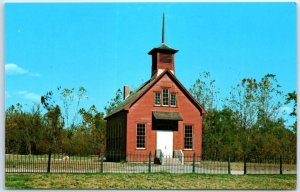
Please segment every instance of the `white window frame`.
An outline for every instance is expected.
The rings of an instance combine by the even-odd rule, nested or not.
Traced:
[[[142,149],[146,149],[146,123],[137,123],[136,126],[136,139],[135,137],[136,141],[136,149]],[[144,125],[144,131],[145,133],[144,138],[145,136],[144,141],[144,148],[143,147],[139,147],[137,146],[138,144],[138,138],[137,140],[138,134],[138,125],[140,124]]]
[[[162,98],[161,94],[162,96],[161,92],[154,92],[154,105],[157,106],[161,106],[162,104]],[[156,104],[156,94],[160,94],[160,104]]]
[[[170,97],[170,93],[169,88],[163,88],[162,91],[162,106],[169,106],[169,104],[170,100],[169,102]],[[165,105],[164,102],[164,90],[168,90],[168,96],[167,100],[168,104]]]
[[[170,106],[172,107],[176,107],[177,105],[177,94],[175,93],[171,93],[170,96]],[[175,95],[175,105],[172,105],[172,95]]]
[[[184,131],[183,135],[184,139],[183,143],[184,147],[184,150],[193,150],[194,144],[194,140],[193,142],[194,138],[194,126],[190,124],[185,124],[184,127]],[[186,139],[185,132],[186,126],[190,126],[192,129],[192,138],[191,136],[192,140],[192,144],[191,148],[186,148],[185,143],[185,137]]]

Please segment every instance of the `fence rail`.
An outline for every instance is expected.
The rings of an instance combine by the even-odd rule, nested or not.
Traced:
[[[106,153],[106,154],[83,156],[72,156],[52,155],[51,159],[48,163],[48,155],[29,155],[7,154],[5,156],[5,173],[44,173],[48,172],[57,173],[136,173],[159,172],[182,173],[194,173],[217,174],[296,174],[296,161],[280,157],[272,158],[262,158],[250,159],[245,156],[244,161],[231,161],[232,157],[228,156],[227,160],[214,159],[193,155],[187,156],[189,155],[184,156],[184,163],[174,156],[164,157],[163,162],[159,162],[154,153],[144,154],[134,154]]]

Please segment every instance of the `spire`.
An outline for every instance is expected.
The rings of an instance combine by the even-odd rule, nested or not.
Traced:
[[[162,43],[164,43],[164,23],[165,17],[164,19],[164,14],[163,12],[163,16],[162,29]]]
[[[163,71],[168,69],[169,70],[174,74],[175,73],[174,60],[174,54],[179,51],[177,50],[167,46],[164,41],[165,39],[164,33],[166,32],[164,31],[165,25],[165,16],[163,12],[162,23],[162,40],[161,44],[157,47],[153,48],[152,50],[147,53],[152,56],[152,67],[151,76],[152,78],[155,74],[156,77],[163,72]]]

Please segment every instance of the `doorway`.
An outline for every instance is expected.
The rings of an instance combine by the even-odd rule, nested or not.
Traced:
[[[157,130],[157,149],[161,149],[162,153],[163,153],[164,157],[172,157],[173,153],[173,131],[167,130]]]

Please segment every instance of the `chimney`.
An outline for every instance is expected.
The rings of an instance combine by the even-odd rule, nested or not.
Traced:
[[[124,101],[130,94],[130,87],[128,86],[124,86],[123,97]]]

